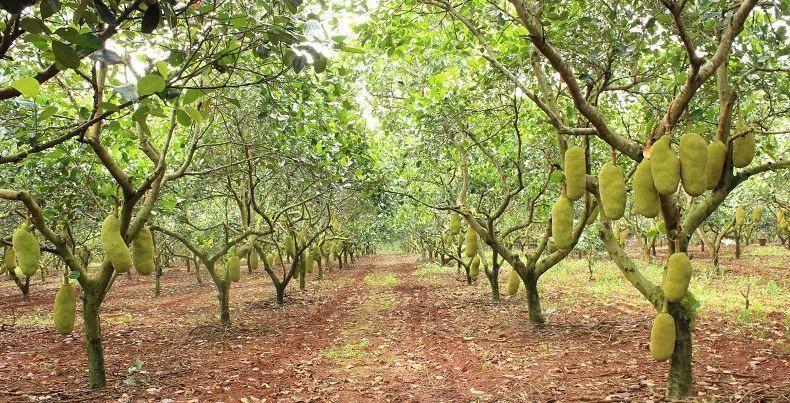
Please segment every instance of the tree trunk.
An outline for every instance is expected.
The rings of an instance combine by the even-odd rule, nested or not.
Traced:
[[[99,311],[100,302],[96,301],[95,298],[86,292],[83,304],[83,328],[85,340],[85,345],[88,358],[89,376],[89,384],[92,389],[104,388],[106,384],[106,380],[103,349],[100,324]]]
[[[534,275],[532,267],[528,271],[528,275],[524,282],[526,287],[528,307],[529,317],[530,322],[537,325],[545,324],[545,319],[542,313],[537,285],[537,277]]]
[[[282,283],[278,285],[277,284],[275,285],[276,293],[276,299],[278,304],[281,305],[284,303],[285,289],[286,286],[285,283]]]
[[[195,262],[195,273],[197,282],[199,285],[203,285],[203,280],[200,271],[200,264],[199,260],[196,259]]]
[[[672,400],[681,399],[690,396],[692,389],[692,350],[691,321],[684,309],[679,306],[671,312],[675,321],[676,333],[676,340],[674,350],[670,360],[670,367],[667,385],[667,397]]]
[[[161,292],[161,282],[162,270],[161,266],[157,264],[155,278],[155,297],[159,297]]]
[[[321,280],[323,277],[323,269],[322,260],[320,256],[317,261],[317,267],[318,271],[317,276],[317,280]]]
[[[306,271],[305,266],[301,260],[298,265],[300,265],[298,269],[299,277],[299,286],[300,290],[305,290],[306,288],[306,283],[305,279],[306,275]]]
[[[486,275],[490,283],[493,301],[500,301],[500,291],[498,279],[498,275],[499,267],[493,267],[490,271],[486,270]]]
[[[736,236],[735,239],[735,258],[736,260],[740,259],[741,255],[741,249],[740,236]]]
[[[224,284],[224,281],[218,288],[218,298],[220,306],[220,324],[222,328],[226,329],[230,328],[229,298],[229,285]]]

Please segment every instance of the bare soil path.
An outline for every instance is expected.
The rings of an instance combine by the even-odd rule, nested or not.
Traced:
[[[652,362],[647,351],[651,313],[646,304],[598,303],[587,299],[582,291],[551,287],[543,290],[549,325],[540,328],[528,324],[523,294],[492,303],[483,277],[473,287],[463,285],[453,269],[424,269],[412,254],[365,256],[347,269],[330,271],[324,281],[309,281],[306,293],[290,286],[288,302],[280,308],[271,302],[275,291],[261,273],[246,276],[231,289],[233,329],[227,332],[217,330],[215,291],[211,285],[197,286],[192,275],[173,269],[163,279],[163,294],[153,298],[150,279],[119,280],[102,310],[109,387],[100,391],[87,390],[80,319],[73,335],[64,338],[52,330],[50,314],[56,283],[33,284],[31,297],[23,299],[5,283],[0,289],[0,314],[6,323],[16,314],[16,325],[0,332],[0,401],[276,401],[395,402],[660,400],[667,366]],[[695,333],[695,398],[701,400],[786,400],[790,391],[790,356],[782,329],[766,329],[780,334],[776,340],[755,339],[736,332],[724,318],[701,318]],[[142,361],[141,371],[130,370],[137,360]]]

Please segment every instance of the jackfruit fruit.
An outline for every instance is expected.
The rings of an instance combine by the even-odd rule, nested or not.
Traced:
[[[659,194],[654,184],[651,168],[651,160],[645,157],[638,165],[634,174],[633,185],[634,199],[633,212],[648,218],[655,218],[660,212],[660,201]]]
[[[760,221],[762,217],[762,209],[760,206],[756,206],[752,212],[752,223],[756,223]]]
[[[560,195],[552,209],[552,235],[557,248],[565,250],[570,249],[572,245],[573,231],[573,206],[571,200],[564,195]]]
[[[257,253],[254,249],[249,252],[248,259],[248,266],[251,270],[255,270],[258,268],[259,262],[259,258]]]
[[[733,165],[738,168],[742,168],[748,166],[754,158],[756,150],[756,140],[753,133],[750,133],[733,140],[733,151],[732,155]]]
[[[630,229],[626,228],[619,232],[619,241],[620,245],[625,246],[625,245],[630,234]]]
[[[228,257],[226,265],[227,274],[227,278],[232,282],[236,282],[240,281],[240,276],[241,272],[240,267],[240,260],[238,255],[234,252]]]
[[[12,236],[12,243],[16,260],[16,266],[28,277],[32,276],[38,269],[41,250],[38,240],[32,233],[27,223],[23,223],[15,230]]]
[[[662,362],[668,360],[672,355],[674,349],[676,334],[674,319],[670,314],[662,312],[657,315],[654,320],[651,331],[650,350],[652,357],[657,361]]]
[[[476,255],[472,260],[470,266],[470,276],[473,280],[477,278],[479,274],[480,260],[479,255]]]
[[[6,270],[12,270],[16,268],[16,262],[15,255],[13,247],[6,248],[4,257],[2,265],[3,273]]]
[[[478,237],[476,233],[471,227],[467,229],[465,236],[465,242],[466,246],[465,253],[466,257],[472,257],[476,255],[478,247],[477,242]]]
[[[676,252],[671,255],[668,260],[666,272],[663,279],[662,288],[666,299],[671,302],[677,302],[684,298],[687,292],[692,272],[690,261],[686,253]]]
[[[672,149],[670,143],[671,139],[671,135],[664,135],[653,144],[651,150],[651,171],[656,190],[662,195],[670,195],[676,192],[680,181],[680,161]]]
[[[511,268],[507,288],[507,295],[516,295],[520,286],[521,280],[518,274],[515,269]]]
[[[607,162],[601,168],[599,174],[600,195],[603,206],[603,212],[606,217],[611,220],[619,220],[623,215],[625,210],[626,200],[626,189],[624,173],[620,167],[613,163]]]
[[[681,172],[681,182],[686,193],[691,196],[698,196],[703,194],[707,186],[706,166],[707,156],[707,144],[703,137],[696,133],[686,133],[681,137],[679,145],[679,153]]]
[[[135,238],[132,243],[131,253],[134,267],[139,274],[144,276],[152,273],[155,268],[153,239],[151,231],[147,227],[143,226]]]
[[[70,334],[72,331],[75,323],[76,311],[76,294],[72,284],[62,284],[56,295],[54,305],[53,319],[56,330],[62,335]]]
[[[286,255],[293,257],[295,253],[295,248],[294,241],[293,237],[289,235],[285,237],[284,243],[284,247]]]
[[[745,222],[745,211],[744,207],[739,205],[736,209],[735,212],[734,216],[735,220],[737,226],[742,226]]]
[[[584,150],[576,145],[567,149],[564,156],[565,192],[567,197],[573,201],[577,200],[584,195],[586,187],[586,163]]]
[[[104,252],[107,258],[113,266],[114,270],[120,273],[124,273],[130,269],[133,265],[131,253],[120,234],[120,221],[115,215],[111,214],[102,222],[101,233],[101,241]]]
[[[450,214],[449,233],[453,235],[460,233],[460,216],[457,212],[453,212]]]
[[[715,140],[708,145],[705,171],[706,179],[706,188],[710,190],[715,189],[720,181],[722,174],[727,151],[726,145],[721,140]]]

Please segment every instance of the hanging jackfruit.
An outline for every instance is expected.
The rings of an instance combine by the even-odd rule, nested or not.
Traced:
[[[708,190],[712,190],[716,188],[720,181],[722,174],[727,151],[726,145],[721,140],[715,140],[708,145],[705,171],[706,181],[706,187]]]
[[[240,276],[241,272],[240,267],[240,260],[238,255],[234,251],[228,258],[226,263],[227,277],[230,281],[235,282],[240,281]]]
[[[131,253],[128,247],[121,236],[120,231],[120,221],[115,215],[111,214],[102,222],[101,233],[101,242],[105,255],[112,265],[115,271],[119,273],[124,273],[130,269],[133,265]]]
[[[651,168],[651,160],[645,157],[638,165],[634,174],[633,185],[634,197],[633,212],[648,218],[655,218],[660,212],[660,203],[659,194],[654,184]]]
[[[15,230],[12,236],[12,243],[16,260],[16,266],[28,277],[32,276],[38,269],[41,250],[38,240],[32,233],[27,223],[23,223]]]
[[[465,239],[465,245],[466,243],[465,256],[467,257],[471,257],[476,256],[478,247],[477,240],[478,242],[478,236],[476,232],[470,227],[466,230]]]
[[[756,140],[753,133],[750,133],[743,136],[741,136],[733,140],[733,151],[732,155],[733,165],[738,168],[742,168],[748,166],[754,158],[756,150]]]
[[[651,170],[655,187],[660,194],[667,196],[676,192],[680,181],[680,162],[670,145],[671,135],[664,135],[653,144],[651,150]]]
[[[479,255],[476,255],[472,260],[470,266],[470,276],[473,280],[477,278],[479,274],[480,260]]]
[[[16,268],[16,260],[14,251],[13,247],[6,248],[4,258],[2,264],[3,274],[7,270],[12,270]]]
[[[666,272],[663,279],[662,288],[666,299],[672,302],[677,302],[683,299],[687,293],[690,280],[692,274],[691,263],[686,253],[676,252],[671,255],[668,260]]]
[[[686,193],[691,196],[699,196],[705,192],[707,185],[706,169],[707,153],[707,144],[703,137],[696,133],[686,133],[681,137],[679,145],[679,153],[681,172],[681,182]]]
[[[743,206],[740,205],[736,207],[736,208],[734,216],[735,216],[735,221],[737,226],[741,226],[745,224],[745,210]]]
[[[518,274],[515,269],[511,268],[507,288],[507,295],[516,295],[520,286],[521,280]]]
[[[460,216],[457,212],[453,212],[450,214],[449,233],[453,235],[460,233]]]
[[[653,358],[660,362],[668,360],[671,357],[674,350],[676,332],[674,320],[670,314],[662,312],[655,317],[651,332],[650,351]]]
[[[761,220],[762,216],[762,209],[760,206],[756,206],[752,212],[752,221],[753,223],[757,223]]]
[[[606,217],[611,220],[619,220],[623,215],[625,210],[626,200],[626,192],[625,177],[621,168],[612,162],[607,162],[601,168],[599,174],[600,195],[603,206],[603,212]]]
[[[573,201],[577,200],[584,195],[586,187],[586,163],[584,150],[576,145],[567,149],[564,156],[565,192],[567,197]]]
[[[284,247],[286,255],[290,257],[293,257],[295,253],[295,248],[294,241],[293,237],[289,235],[285,237],[284,243]]]
[[[141,275],[148,275],[152,273],[155,268],[153,239],[151,231],[147,227],[143,226],[135,238],[132,243],[131,253],[134,267],[137,272]]]
[[[75,323],[76,311],[76,294],[72,284],[62,284],[55,297],[53,317],[55,328],[61,335],[71,334]]]
[[[259,263],[259,258],[257,252],[253,249],[249,251],[248,260],[248,267],[252,270],[257,270]]]
[[[564,195],[560,195],[552,209],[552,236],[557,248],[566,250],[571,248],[573,235],[573,206],[571,200]]]

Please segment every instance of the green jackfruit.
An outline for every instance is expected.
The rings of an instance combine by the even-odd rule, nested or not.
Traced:
[[[601,167],[599,174],[600,195],[605,217],[611,220],[619,220],[623,215],[625,210],[626,200],[626,192],[625,177],[621,168],[614,163],[608,162]]]
[[[241,272],[240,267],[240,261],[239,257],[236,253],[232,253],[228,258],[226,263],[227,277],[230,281],[235,282],[240,281],[240,276]]]
[[[454,235],[460,233],[460,216],[457,212],[453,212],[450,214],[449,233]]]
[[[736,208],[734,216],[735,220],[737,226],[741,226],[745,224],[745,211],[744,207],[739,205]]]
[[[655,186],[651,169],[651,160],[645,157],[638,165],[634,174],[633,185],[634,199],[633,212],[648,218],[655,218],[660,212],[660,203],[659,194]]]
[[[14,231],[12,238],[12,243],[16,260],[16,265],[27,277],[31,276],[37,271],[41,252],[38,240],[32,233],[28,225],[24,223]]]
[[[665,134],[653,144],[651,150],[651,170],[655,187],[660,194],[665,196],[670,195],[676,192],[680,181],[680,161],[670,146],[671,136]]]
[[[630,229],[626,228],[619,232],[619,236],[618,237],[620,245],[625,246],[625,245],[630,234]]]
[[[754,158],[756,150],[756,140],[753,133],[748,134],[737,138],[733,141],[733,151],[732,155],[733,165],[738,168],[742,168],[748,166]]]
[[[56,294],[54,306],[53,319],[56,330],[62,335],[66,335],[71,333],[74,327],[76,314],[76,294],[72,284],[63,284]]]
[[[721,140],[715,140],[708,145],[705,171],[706,181],[706,188],[712,190],[716,188],[720,181],[722,174],[727,151],[726,145]]]
[[[752,221],[755,223],[759,222],[761,220],[762,216],[762,208],[759,206],[757,206],[752,212]]]
[[[518,274],[515,269],[511,268],[507,288],[507,295],[516,295],[520,286],[521,280]]]
[[[654,320],[651,332],[650,351],[653,358],[660,362],[668,360],[672,355],[674,349],[676,334],[674,320],[670,314],[666,313],[659,313]]]
[[[571,200],[564,195],[560,195],[552,209],[552,235],[557,248],[565,250],[570,249],[572,245],[573,231],[573,206]]]
[[[312,255],[309,253],[304,253],[303,257],[306,270],[307,273],[312,273],[313,271],[313,263]]]
[[[120,234],[120,220],[111,213],[102,223],[101,232],[101,242],[105,255],[109,260],[116,272],[124,273],[130,269],[133,265],[131,253]]]
[[[707,185],[706,167],[707,155],[707,144],[703,137],[696,133],[686,133],[681,138],[679,144],[679,154],[681,170],[681,182],[686,193],[691,196],[699,196],[705,192]]]
[[[677,302],[684,298],[687,292],[690,280],[692,274],[691,263],[687,255],[681,252],[676,252],[671,255],[668,260],[666,272],[663,279],[662,286],[666,299],[672,302]]]
[[[16,268],[16,262],[15,255],[13,247],[6,248],[4,257],[2,265],[3,273],[6,270],[12,270]]]
[[[258,268],[259,262],[259,258],[257,253],[254,249],[249,252],[248,259],[248,266],[251,270],[255,270]]]
[[[479,274],[480,260],[479,255],[476,255],[472,260],[470,266],[470,276],[473,280],[477,278]]]
[[[468,257],[472,257],[476,255],[478,246],[477,244],[478,238],[477,234],[471,227],[467,229],[465,236],[465,245],[466,243],[465,256]]]
[[[266,255],[266,259],[268,264],[270,268],[274,266],[274,262],[275,262],[274,256],[275,252],[271,252]]]
[[[293,257],[295,253],[295,249],[294,240],[292,236],[286,236],[284,242],[284,247],[286,255]]]
[[[144,226],[141,229],[135,238],[132,243],[131,253],[134,267],[140,275],[148,275],[152,273],[155,268],[153,238],[150,229]]]
[[[574,146],[567,149],[564,156],[565,192],[567,197],[573,201],[577,200],[584,195],[586,187],[586,167],[585,154],[583,149],[577,146]]]

